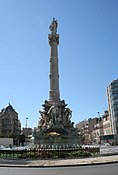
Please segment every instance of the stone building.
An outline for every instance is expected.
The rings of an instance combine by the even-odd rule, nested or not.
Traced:
[[[8,104],[6,107],[1,110],[0,115],[0,137],[13,137],[15,138],[19,136],[21,132],[21,124],[19,119],[18,118],[18,114],[15,110],[11,105],[12,104]]]
[[[87,120],[83,120],[85,121],[80,122],[77,124],[76,125],[77,128],[79,133],[80,133],[82,142],[84,144],[90,144],[94,142],[94,140],[95,132],[93,135],[92,132],[95,131],[95,126],[98,122],[98,118],[96,117],[94,118],[90,118]]]
[[[86,124],[87,120],[82,120],[84,121],[81,121],[76,124],[76,128],[78,129],[78,132],[82,132],[81,131],[82,126]]]
[[[96,117],[96,124],[94,126],[93,130],[91,131],[91,135],[92,143],[95,143],[100,144],[101,142],[101,137],[103,134],[103,122],[102,117],[98,117],[97,119]]]
[[[22,134],[21,133],[21,123],[19,119],[18,120],[18,135]]]
[[[28,136],[33,134],[32,128],[28,128],[30,127],[26,128],[22,128],[22,134],[26,136],[24,137],[28,137]]]
[[[101,144],[109,143],[112,144],[115,142],[114,137],[113,133],[112,135],[111,121],[110,119],[108,110],[105,110],[103,116],[102,117],[102,121],[103,133],[100,137],[100,140]]]
[[[112,143],[110,144],[114,143],[114,135],[112,133],[111,127],[111,123],[109,115],[108,110],[105,110],[103,115],[98,117],[92,118],[87,119],[89,120],[84,120],[84,121],[77,124],[76,125],[76,126],[81,134],[82,142],[84,144],[97,144]]]
[[[109,118],[110,116],[111,125],[112,133],[115,137],[115,140],[118,144],[118,79],[116,80],[115,80],[112,82],[110,84],[107,88],[108,104]]]
[[[86,123],[82,126],[81,130],[82,142],[84,144],[90,144],[90,139],[89,128],[89,124],[87,120]]]
[[[103,123],[103,135],[112,135],[111,123],[110,120],[108,110],[104,111],[104,113],[102,117]]]

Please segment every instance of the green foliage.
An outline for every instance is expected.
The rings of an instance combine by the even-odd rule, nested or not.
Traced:
[[[30,158],[35,159],[39,158],[39,153],[37,152],[29,151],[31,152],[26,152],[18,156],[18,158]]]
[[[72,152],[71,152],[68,154],[69,158],[83,158],[93,156],[91,155],[93,154],[88,151],[74,151]]]
[[[60,151],[55,150],[53,151],[44,151],[40,152],[39,157],[43,159],[48,158],[52,159],[65,158],[81,158],[90,157],[94,155],[90,152],[88,151],[82,151],[84,150],[80,151],[70,151],[72,152]]]
[[[80,158],[91,157],[93,154],[87,151],[73,151],[69,152],[61,151],[60,152],[55,150],[53,151],[48,151],[44,150],[40,152],[34,152],[32,151],[24,153],[21,155],[19,155],[19,158],[29,158],[38,159],[36,158],[45,159],[49,159],[47,158],[51,159],[66,158]]]
[[[56,159],[71,158],[69,159],[74,158],[84,158],[88,157],[97,156],[98,154],[98,152],[92,152],[85,150],[77,150],[79,151],[73,150],[37,150],[33,149],[35,150],[25,151],[26,150],[22,151],[12,151],[8,150],[4,151],[1,150],[0,154],[0,158],[20,158],[37,159]]]
[[[5,136],[1,134],[0,133],[0,138],[5,138]]]
[[[48,153],[48,158],[53,158],[51,159],[60,158],[67,158],[68,157],[68,153],[67,153],[63,151],[60,152],[55,150],[56,151],[52,151]]]

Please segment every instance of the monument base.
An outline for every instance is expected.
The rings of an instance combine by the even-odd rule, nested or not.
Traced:
[[[39,121],[38,126],[34,133],[35,143],[36,144],[41,148],[51,149],[53,148],[58,149],[71,148],[75,147],[80,144],[79,136],[77,130],[77,128],[74,128],[74,122],[71,122],[72,112],[69,108],[66,108],[67,105],[64,100],[61,101],[57,103],[48,101],[45,101],[44,105],[43,103],[44,111],[40,111],[41,117],[41,118]]]
[[[76,136],[74,137],[71,135],[61,135],[55,132],[49,132],[51,133],[47,133],[47,135],[40,135],[40,133],[38,137],[35,141],[35,144],[39,147],[37,148],[46,149],[63,149],[74,148],[78,147],[80,142],[79,141],[77,137]]]

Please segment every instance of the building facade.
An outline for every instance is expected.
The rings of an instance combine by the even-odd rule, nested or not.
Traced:
[[[112,132],[111,123],[108,110],[104,111],[104,113],[102,117],[103,123],[103,135],[112,135]]]
[[[13,137],[15,138],[19,136],[21,132],[21,124],[19,119],[18,121],[18,113],[14,110],[10,103],[9,105],[2,109],[0,113],[0,137]]]
[[[90,144],[94,143],[94,139],[96,139],[96,134],[92,132],[95,131],[95,126],[98,122],[98,118],[96,117],[94,118],[90,118],[87,120],[82,121],[77,124],[76,125],[77,128],[80,135],[81,135],[81,139],[83,144]]]
[[[110,116],[111,125],[112,133],[115,137],[116,142],[118,142],[118,79],[116,80],[115,80],[112,82],[111,83],[107,88],[108,104],[109,118]]]
[[[108,143],[113,144],[114,142],[114,135],[112,133],[111,127],[111,123],[109,115],[108,110],[105,110],[103,115],[98,117],[90,118],[87,120],[85,120],[76,124],[76,128],[77,127],[79,132],[80,132],[82,140],[82,144],[103,144]]]
[[[28,128],[30,127],[26,128],[23,128],[22,130],[22,134],[26,136],[24,137],[28,137],[28,136],[33,134],[32,128]]]

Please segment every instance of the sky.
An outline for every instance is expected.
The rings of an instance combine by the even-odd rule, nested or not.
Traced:
[[[58,29],[57,33],[60,34],[60,43],[58,47],[59,67],[59,74],[60,92],[61,100],[64,99],[68,106],[73,111],[72,116],[72,120],[75,124],[85,119],[96,117],[99,111],[101,116],[108,107],[106,88],[113,80],[118,79],[118,0],[38,0],[0,0],[0,109],[3,109],[9,102],[17,112],[23,128],[26,124],[26,118],[28,117],[27,123],[29,128],[37,126],[39,117],[39,110],[43,110],[42,105],[44,101],[49,99],[49,90],[50,84],[49,80],[50,64],[49,60],[50,58],[50,47],[48,41],[49,27],[54,16],[58,21]]]

